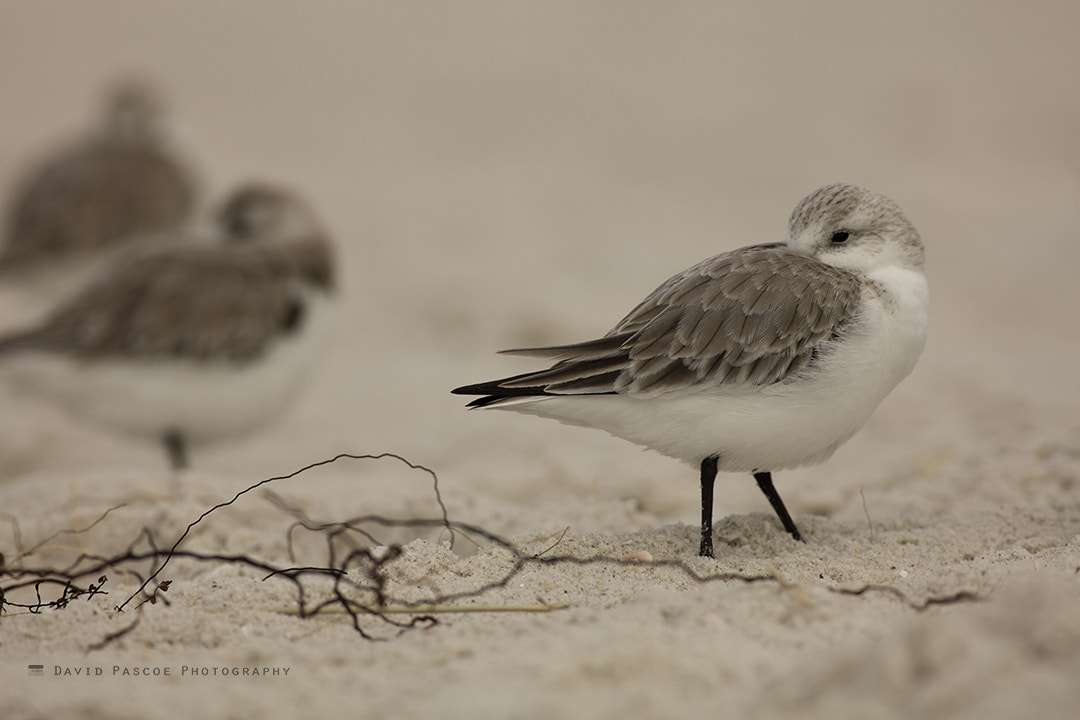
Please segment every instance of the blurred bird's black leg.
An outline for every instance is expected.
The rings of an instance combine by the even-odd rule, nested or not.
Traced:
[[[163,436],[163,440],[171,465],[174,470],[179,470],[186,469],[189,465],[188,461],[186,443],[182,434],[175,431],[170,431]]]
[[[712,521],[714,484],[718,469],[718,456],[710,456],[702,461],[700,478],[702,507],[699,556],[715,558],[712,537]]]
[[[753,474],[759,487],[768,499],[774,510],[777,514],[782,523],[784,528],[798,541],[803,541],[801,534],[792,519],[782,501],[773,484],[770,472],[758,472]]]

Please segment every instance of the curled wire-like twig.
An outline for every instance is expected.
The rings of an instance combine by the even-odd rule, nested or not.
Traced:
[[[140,588],[119,606],[118,610],[122,611],[127,605],[145,589],[146,585],[162,571],[172,557],[172,551],[176,550],[194,527],[200,523],[208,516],[218,510],[233,504],[242,496],[270,483],[290,479],[314,468],[332,464],[343,459],[351,459],[362,460],[367,459],[376,460],[389,457],[396,459],[411,468],[426,472],[432,477],[436,499],[442,511],[444,525],[449,528],[448,513],[439,491],[437,474],[429,468],[413,463],[401,456],[393,453],[367,454],[361,455],[342,453],[331,458],[310,464],[288,474],[265,479],[236,493],[230,500],[218,504],[208,509],[188,525],[173,545],[170,552],[160,566],[144,581]]]

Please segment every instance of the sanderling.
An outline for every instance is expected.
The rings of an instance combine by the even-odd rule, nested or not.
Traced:
[[[4,246],[0,254],[0,272],[25,271],[59,259],[84,258],[136,239],[175,229],[187,220],[195,205],[196,187],[186,166],[170,152],[160,130],[161,104],[155,91],[144,82],[128,81],[115,86],[107,97],[103,124],[91,136],[57,152],[27,173],[10,198],[4,230]]]
[[[568,345],[503,351],[557,361],[548,369],[454,389],[456,394],[479,395],[468,407],[504,409],[556,419],[567,424],[603,429],[616,436],[700,467],[702,511],[700,555],[712,557],[712,496],[717,471],[751,472],[790,535],[803,539],[772,483],[771,472],[823,462],[861,427],[878,404],[912,370],[924,347],[928,320],[928,288],[924,270],[924,249],[917,231],[894,201],[866,188],[842,183],[823,186],[799,202],[790,217],[786,242],[748,246],[709,258],[664,282],[601,339]]]
[[[248,430],[273,418],[291,397],[327,333],[332,319],[333,271],[330,245],[308,206],[286,190],[256,184],[238,190],[224,202],[216,217],[223,234],[218,243],[187,243],[140,249],[124,258],[35,327],[0,339],[0,364],[30,388],[52,396],[79,413],[120,429],[163,438],[174,467],[186,466],[186,441],[215,439]]]

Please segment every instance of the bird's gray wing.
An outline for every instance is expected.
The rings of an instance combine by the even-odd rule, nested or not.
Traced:
[[[861,282],[854,273],[822,263],[779,243],[746,247],[710,258],[663,283],[601,339],[571,345],[520,349],[504,352],[558,360],[550,369],[482,385],[494,396],[493,388],[502,388],[508,394],[573,394],[598,393],[658,394],[702,386],[762,386],[782,381],[808,364],[820,343],[839,334],[853,316],[861,293]]]
[[[245,360],[258,356],[275,337],[295,329],[303,319],[304,300],[298,289],[298,279],[288,259],[257,247],[230,248],[183,246],[136,254],[65,303],[39,327],[0,340],[0,351],[32,349],[66,353],[81,357],[124,356],[128,357]]]

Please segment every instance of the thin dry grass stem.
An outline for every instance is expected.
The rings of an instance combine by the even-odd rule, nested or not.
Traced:
[[[471,537],[468,533],[458,528],[456,533],[469,542],[478,550],[482,549],[483,547],[480,542]],[[452,530],[449,528],[445,528],[440,531],[436,542],[441,545],[444,541],[443,539],[446,534]],[[452,548],[452,542],[450,544]]]
[[[0,519],[8,523],[12,529],[12,538],[14,547],[18,558],[24,554],[22,542],[21,527],[17,517],[7,512],[0,512]],[[4,560],[0,555],[0,568],[3,565],[2,560]]]
[[[862,500],[862,506],[868,523],[870,536],[869,540],[872,544],[874,541],[874,529],[871,517],[868,510],[867,502],[863,487],[861,485],[859,490]]]
[[[570,526],[566,526],[558,535],[554,543],[545,549],[532,556],[534,558],[538,558],[546,554],[562,543],[564,538],[570,529]]]
[[[86,533],[105,520],[108,515],[115,511],[127,506],[125,502],[107,509],[92,522],[84,527],[77,529],[63,529],[56,532],[37,543],[28,550],[22,550],[21,532],[17,518],[6,513],[3,514],[2,519],[7,519],[12,525],[18,554],[7,562],[17,562],[28,555],[47,550],[55,550],[70,551],[74,549],[68,546],[51,544],[56,538],[62,535],[77,535]]]

